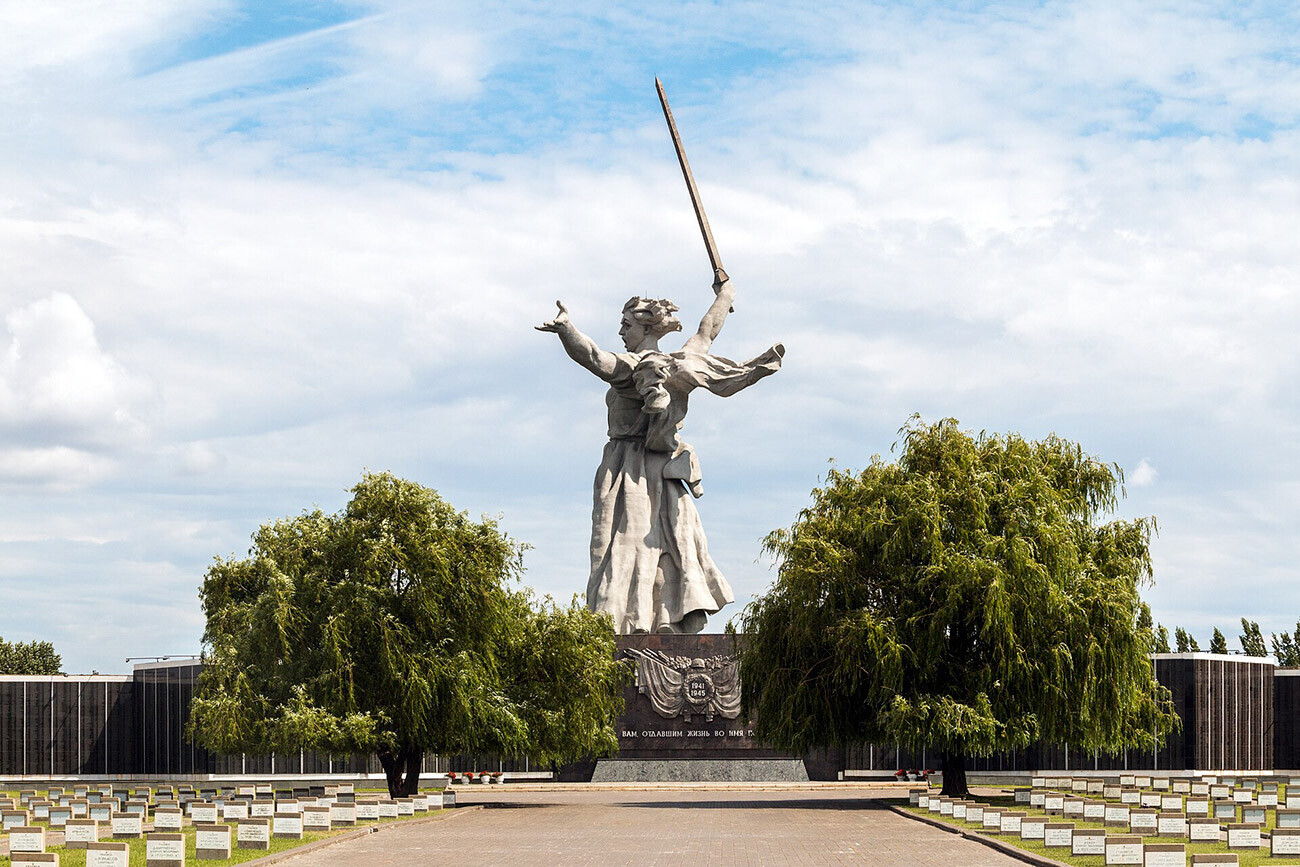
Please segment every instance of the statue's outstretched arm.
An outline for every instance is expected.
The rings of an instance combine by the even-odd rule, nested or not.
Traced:
[[[731,309],[735,295],[735,290],[730,280],[721,272],[714,272],[722,279],[713,285],[716,295],[715,300],[703,317],[696,333],[689,338],[683,347],[685,351],[692,352],[706,353],[720,332]]]
[[[600,349],[592,339],[578,330],[569,319],[568,312],[564,305],[557,300],[558,313],[555,318],[539,326],[535,326],[536,330],[557,333],[566,352],[571,358],[597,376],[607,381],[613,377],[618,360],[614,354]]]

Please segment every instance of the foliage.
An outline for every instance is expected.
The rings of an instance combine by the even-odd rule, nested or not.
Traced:
[[[1300,666],[1300,620],[1297,620],[1295,633],[1284,632],[1271,635],[1271,643],[1274,655],[1278,661],[1278,665],[1289,667]]]
[[[1243,633],[1238,637],[1244,655],[1255,657],[1264,657],[1268,655],[1267,648],[1258,623],[1253,621],[1248,621],[1244,616],[1241,620]]]
[[[47,641],[9,642],[0,637],[0,674],[9,675],[57,675],[62,673],[61,668],[62,664],[61,655],[56,652],[53,644]]]
[[[1158,624],[1154,634],[1153,649],[1153,653],[1171,653],[1168,629],[1161,624]]]
[[[1090,749],[1150,748],[1177,723],[1167,692],[1156,683],[1148,654],[1150,637],[1139,629],[1139,587],[1150,580],[1150,519],[1098,521],[1116,507],[1120,471],[1084,454],[1077,445],[1053,436],[1034,442],[1014,434],[970,436],[949,419],[928,426],[914,417],[902,431],[902,450],[895,464],[877,458],[860,474],[833,469],[791,528],[770,534],[765,547],[778,561],[778,580],[743,614],[742,678],[746,708],[756,712],[757,736],[796,754],[818,745],[894,742],[944,753],[945,793],[965,791],[965,755],[1024,747],[1041,740]]]
[[[1181,653],[1192,652],[1198,652],[1200,648],[1194,637],[1187,631],[1178,626],[1175,631],[1176,645],[1177,652]]]
[[[1226,638],[1220,630],[1216,627],[1213,632],[1209,650],[1210,653],[1223,654],[1227,654],[1228,650]]]
[[[364,475],[344,511],[329,516],[318,509],[262,526],[246,559],[217,559],[205,577],[200,593],[206,615],[204,671],[192,707],[191,730],[202,745],[220,752],[324,750],[333,753],[376,752],[384,766],[393,796],[415,790],[423,752],[525,754],[542,761],[560,761],[615,750],[614,717],[621,709],[622,666],[615,662],[612,622],[574,603],[563,609],[548,599],[541,604],[506,586],[522,572],[522,549],[488,520],[473,522],[429,489],[386,473]]]

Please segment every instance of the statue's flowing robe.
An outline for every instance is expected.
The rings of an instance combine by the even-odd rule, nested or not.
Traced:
[[[691,495],[701,496],[699,465],[691,448],[676,436],[686,416],[690,392],[700,386],[719,396],[730,396],[779,369],[781,358],[775,347],[741,365],[719,356],[686,352],[662,354],[668,372],[663,383],[671,397],[667,410],[656,414],[643,412],[644,400],[633,379],[634,369],[651,352],[619,353],[607,396],[610,438],[595,477],[588,607],[611,615],[620,634],[651,632],[699,632],[707,617],[735,599],[730,586],[709,555],[705,536]]]

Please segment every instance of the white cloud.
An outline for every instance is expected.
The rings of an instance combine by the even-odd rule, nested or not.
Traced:
[[[1138,488],[1149,487],[1155,484],[1160,476],[1157,469],[1149,463],[1144,457],[1133,470],[1127,474],[1127,483],[1133,487]]]

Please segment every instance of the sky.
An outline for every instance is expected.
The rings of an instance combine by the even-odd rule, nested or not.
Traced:
[[[1243,616],[1289,632],[1300,617],[1300,402],[1295,334],[1300,326],[1300,14],[1290,2],[948,2],[317,2],[313,0],[56,0],[0,4],[0,636],[54,641],[70,672],[129,670],[125,658],[199,652],[203,625],[197,589],[214,557],[244,556],[259,524],[314,507],[337,511],[365,470],[389,470],[429,486],[470,515],[487,514],[528,545],[526,583],[561,600],[585,590],[592,478],[605,437],[604,385],[566,358],[554,336],[533,331],[562,298],[580,329],[616,349],[621,304],[634,293],[675,299],[688,323],[706,310],[712,276],[654,93],[654,76],[663,79],[738,300],[714,352],[747,359],[780,339],[788,350],[780,373],[729,399],[697,395],[682,435],[701,455],[706,495],[697,502],[713,556],[738,595],[714,629],[773,581],[760,540],[793,520],[830,464],[855,469],[890,451],[908,417],[955,418],[968,430],[1066,436],[1127,473],[1121,517],[1156,516],[1155,584],[1144,593],[1160,623],[1188,628],[1205,647],[1215,626],[1234,639]]]

